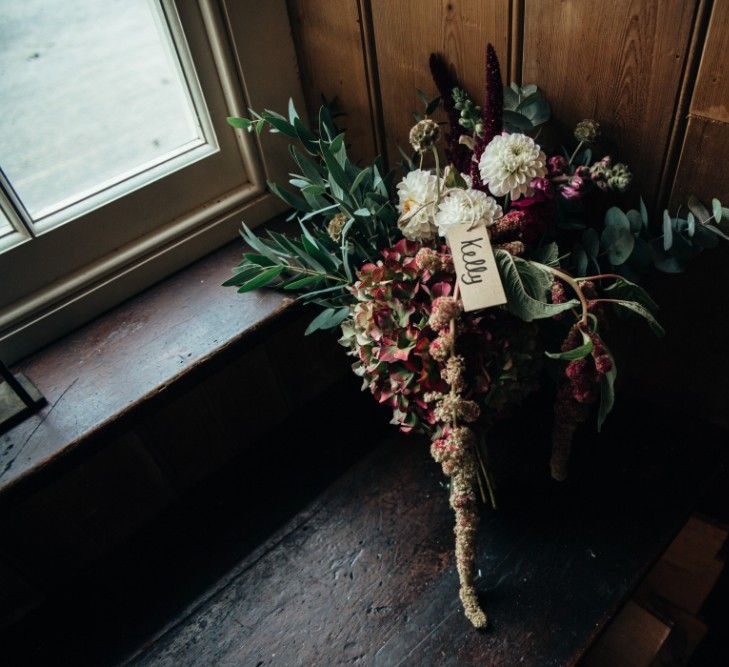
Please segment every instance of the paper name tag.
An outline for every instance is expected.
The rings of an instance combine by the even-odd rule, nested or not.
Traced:
[[[505,304],[507,300],[498,270],[488,234],[485,225],[480,224],[469,230],[467,224],[452,226],[446,235],[452,254],[461,297],[465,311],[472,311],[498,305]]]

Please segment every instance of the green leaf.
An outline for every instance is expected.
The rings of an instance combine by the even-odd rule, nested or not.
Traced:
[[[545,352],[545,355],[549,358],[559,360],[570,361],[583,358],[592,353],[593,345],[591,338],[583,331],[581,331],[583,340],[583,344],[569,351],[555,353]]]
[[[278,262],[272,259],[271,259],[270,255],[262,255],[264,254],[245,252],[244,256],[247,262],[251,264],[256,265],[263,267],[267,267],[271,266],[278,265]]]
[[[690,195],[688,198],[687,203],[689,210],[695,215],[698,222],[702,225],[706,224],[710,220],[711,216],[702,202],[694,195]]]
[[[285,290],[293,290],[316,286],[325,278],[321,275],[311,275],[299,278],[285,285]]]
[[[329,141],[333,139],[336,133],[334,123],[329,110],[326,106],[321,106],[319,112],[319,133],[321,137]]]
[[[293,208],[306,213],[312,209],[302,197],[282,188],[277,184],[271,181],[267,181],[268,186],[271,191],[272,192],[286,203]]]
[[[306,250],[328,271],[337,271],[339,259],[334,257],[323,248],[319,244],[303,223],[299,223],[303,233],[302,241]]]
[[[667,210],[664,210],[663,215],[663,248],[666,252],[670,249],[673,244],[673,226],[672,221],[669,214]]]
[[[534,251],[533,256],[533,260],[541,264],[550,265],[555,265],[558,263],[559,255],[559,250],[556,242],[551,242],[541,247]]]
[[[303,123],[298,117],[293,120],[293,125],[296,133],[299,139],[305,147],[308,152],[314,155],[318,154],[318,142],[317,138]]]
[[[517,111],[504,110],[503,115],[503,120],[509,129],[514,130],[522,131],[522,132],[531,130],[533,127],[531,120]]]
[[[599,246],[600,242],[598,234],[594,228],[588,228],[583,232],[582,239],[582,244],[590,258],[595,259],[599,253]]]
[[[467,189],[467,184],[465,180],[458,171],[458,170],[452,167],[447,170],[445,181],[445,186],[449,188],[454,188]]]
[[[305,177],[313,183],[325,183],[324,179],[317,164],[302,154],[294,144],[290,144],[289,151],[292,157]]]
[[[432,115],[436,110],[440,104],[441,100],[440,95],[429,102],[425,110],[425,114],[428,116]]]
[[[617,375],[617,371],[614,359],[608,351],[611,362],[611,370],[601,376],[600,383],[600,401],[598,411],[598,417],[597,422],[598,432],[600,432],[605,420],[607,416],[613,408],[615,396],[614,387],[615,379]]]
[[[687,232],[689,237],[691,238],[695,235],[696,227],[695,217],[693,213],[689,212],[686,219],[687,221]]]
[[[528,288],[533,291],[535,285],[543,285],[545,270],[538,267],[529,261],[514,257],[505,251],[497,249],[495,256],[507,298],[507,308],[511,313],[525,321],[547,318],[579,305],[578,301],[574,299],[562,304],[551,304],[544,301],[544,293],[529,293]]]
[[[329,182],[332,190],[332,194],[339,199],[345,200],[345,193],[348,193],[350,185],[345,172],[329,148],[322,143],[320,147],[321,153],[329,173]]]
[[[293,99],[289,97],[288,106],[289,122],[294,125],[295,120],[299,118],[298,114],[296,111]]]
[[[258,266],[254,267],[249,265],[244,267],[240,270],[236,270],[236,274],[223,283],[222,286],[239,286],[243,284],[248,280],[256,275],[261,271],[261,267]]]
[[[283,266],[273,266],[275,267],[268,268],[262,271],[258,276],[254,277],[242,284],[238,290],[239,293],[247,292],[257,288],[262,287],[270,283],[271,281],[282,273],[285,267]]]
[[[645,319],[656,336],[661,337],[665,335],[665,331],[649,310],[639,303],[632,301],[615,300],[612,304],[619,307],[627,309]]]
[[[572,252],[576,274],[578,276],[584,276],[587,274],[588,262],[588,256],[585,250],[579,242],[574,245]]]
[[[285,119],[278,114],[267,110],[261,114],[273,129],[271,131],[276,131],[288,137],[296,139],[298,136],[293,126]]]
[[[712,209],[714,220],[716,224],[720,223],[722,218],[722,207],[720,201],[716,198],[712,198]]]
[[[305,335],[308,335],[317,330],[334,328],[347,318],[349,314],[349,309],[345,307],[336,309],[332,308],[327,308],[314,318],[305,331]]]
[[[607,250],[610,263],[616,266],[623,264],[630,256],[633,250],[635,243],[635,238],[631,232],[630,221],[624,212],[616,207],[612,207],[605,213],[605,227],[602,232],[601,239],[603,247]]]
[[[647,230],[649,222],[647,210],[643,199],[641,195],[640,200],[640,214],[643,226],[643,229]]]
[[[242,129],[248,131],[251,127],[254,122],[246,118],[238,117],[233,117],[231,116],[226,119],[229,125],[233,127],[238,129]]]
[[[335,314],[335,310],[332,308],[327,308],[317,315],[308,326],[305,331],[305,335],[309,335],[315,331],[321,329],[328,319],[329,319]]]
[[[636,302],[654,314],[659,310],[659,306],[642,287],[624,278],[620,278],[603,290],[606,296],[612,299],[616,299],[626,301]]]
[[[639,234],[643,226],[642,217],[640,213],[634,209],[630,209],[626,215],[629,221],[630,227],[630,231],[635,234]]]
[[[350,195],[354,196],[357,189],[361,186],[364,181],[369,175],[369,170],[370,169],[366,168],[361,170],[355,178],[349,191]]]

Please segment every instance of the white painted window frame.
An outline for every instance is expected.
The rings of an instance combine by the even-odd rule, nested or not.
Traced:
[[[228,132],[234,137],[240,170],[238,186],[165,219],[165,203],[156,202],[163,218],[141,235],[99,256],[78,254],[73,270],[61,273],[64,266],[53,259],[68,250],[66,243],[83,234],[85,224],[108,225],[103,212],[112,205],[105,205],[64,224],[35,236],[10,192],[0,192],[0,205],[22,238],[0,238],[0,281],[4,294],[0,295],[0,357],[8,364],[41,347],[180,268],[237,237],[242,220],[252,228],[286,209],[284,204],[266,190],[266,180],[285,180],[288,169],[288,146],[282,137],[265,133],[258,138],[229,128],[215,115],[217,133]],[[285,0],[162,0],[168,11],[179,11],[180,17],[195,17],[195,25],[182,23],[188,37],[191,31],[204,35],[208,64],[194,63],[201,79],[214,73],[225,103],[224,115],[247,115],[247,108],[287,109],[289,96],[303,112],[304,104]],[[33,257],[32,246],[37,243],[34,261],[46,264],[60,274],[34,285],[39,278],[29,272],[29,257]],[[17,279],[24,271],[28,280]],[[20,293],[17,298],[10,292],[10,288]],[[85,227],[92,232],[99,227]]]

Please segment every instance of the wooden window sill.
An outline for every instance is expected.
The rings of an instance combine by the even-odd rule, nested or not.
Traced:
[[[276,292],[258,291],[242,295],[220,284],[231,275],[231,268],[239,261],[242,247],[240,241],[235,241],[140,294],[18,364],[17,368],[32,380],[49,402],[45,408],[2,436],[0,440],[0,498],[5,498],[99,437],[128,423],[129,417],[179,385],[185,386],[199,373],[226,361],[228,353],[235,354],[269,323],[286,312],[294,311],[292,299]]]

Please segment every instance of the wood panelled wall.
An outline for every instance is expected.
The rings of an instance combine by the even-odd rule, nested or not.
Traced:
[[[342,124],[350,137],[352,155],[365,161],[384,153],[393,167],[398,160],[397,145],[406,146],[412,111],[420,107],[415,88],[436,95],[428,70],[428,54],[437,50],[453,63],[464,85],[476,99],[482,96],[485,43],[492,41],[500,58],[505,81],[538,84],[552,104],[555,131],[564,135],[582,118],[593,117],[602,123],[610,152],[633,167],[637,188],[654,211],[670,202],[674,207],[691,192],[706,200],[714,195],[729,203],[729,169],[724,168],[729,147],[729,0],[399,0],[287,0],[309,111],[315,112],[322,94],[329,99],[337,97],[346,116]],[[724,349],[729,336],[729,244],[693,263],[689,276],[658,277],[651,286],[662,303],[669,335],[658,345],[636,333],[648,351],[640,357],[627,350],[639,372],[630,376],[633,388],[729,425],[725,407],[729,359]]]

